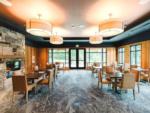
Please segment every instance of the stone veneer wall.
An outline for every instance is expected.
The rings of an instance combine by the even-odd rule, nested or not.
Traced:
[[[25,36],[23,34],[10,30],[7,28],[0,26],[0,68],[4,68],[5,64],[5,61],[10,60],[18,59],[22,59],[22,61],[24,61],[25,51]]]

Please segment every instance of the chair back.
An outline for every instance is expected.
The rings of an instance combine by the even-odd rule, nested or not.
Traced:
[[[125,74],[124,74],[121,88],[124,89],[134,89],[135,87],[135,82],[134,75],[131,73],[127,73]]]
[[[139,67],[136,65],[131,65],[130,68],[131,69]]]
[[[129,63],[125,63],[123,66],[123,71],[128,72],[129,72],[130,66],[130,64]]]
[[[13,75],[12,77],[13,91],[17,91],[24,92],[27,90],[27,80],[25,75]]]
[[[53,82],[54,76],[54,70],[53,68],[50,72],[50,75],[48,79],[49,79],[49,85]]]
[[[103,71],[99,70],[98,75],[98,81],[102,82],[102,72]]]
[[[123,66],[121,65],[122,66],[118,66],[117,69],[118,71],[123,72]]]
[[[96,62],[95,63],[94,61],[93,66],[99,67],[100,65],[100,63]]]
[[[134,69],[131,69],[131,72],[134,76],[135,81],[138,82],[139,82],[139,71]]]
[[[114,72],[114,68],[111,66],[106,66],[106,73],[109,74],[113,74]]]
[[[37,64],[36,66],[35,64],[34,69],[35,72],[39,71],[39,68]]]
[[[46,67],[46,69],[51,69],[55,67],[55,64],[47,64]]]

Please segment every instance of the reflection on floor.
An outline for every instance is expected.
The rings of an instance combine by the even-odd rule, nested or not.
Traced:
[[[138,94],[136,89],[136,99],[135,101],[133,100],[132,91],[128,91],[128,93],[124,93],[121,95],[113,93],[110,87],[106,86],[105,86],[103,90],[98,89],[97,86],[97,78],[93,76],[92,75],[90,71],[78,70],[74,70],[66,72],[61,72],[58,77],[53,90],[49,91],[45,86],[38,88],[38,91],[36,95],[35,94],[31,92],[29,97],[29,101],[27,105],[24,100],[23,97],[17,96],[16,99],[15,103],[12,104],[10,100],[12,94],[8,93],[5,98],[1,100],[0,105],[0,113],[150,113],[150,86],[147,84],[141,84],[141,90],[140,94]]]

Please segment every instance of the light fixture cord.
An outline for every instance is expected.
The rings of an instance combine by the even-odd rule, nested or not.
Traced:
[[[39,15],[38,13],[38,17],[40,20],[42,15],[40,13]]]

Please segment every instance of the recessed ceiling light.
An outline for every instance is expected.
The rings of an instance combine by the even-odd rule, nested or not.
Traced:
[[[10,1],[6,0],[0,0],[0,3],[6,6],[11,7],[12,5],[12,3]]]
[[[71,27],[74,28],[79,28],[77,29],[81,28],[80,29],[85,27],[86,26],[81,24],[79,25],[75,25],[73,23]]]
[[[139,4],[145,4],[149,2],[150,2],[150,0],[139,0]]]

